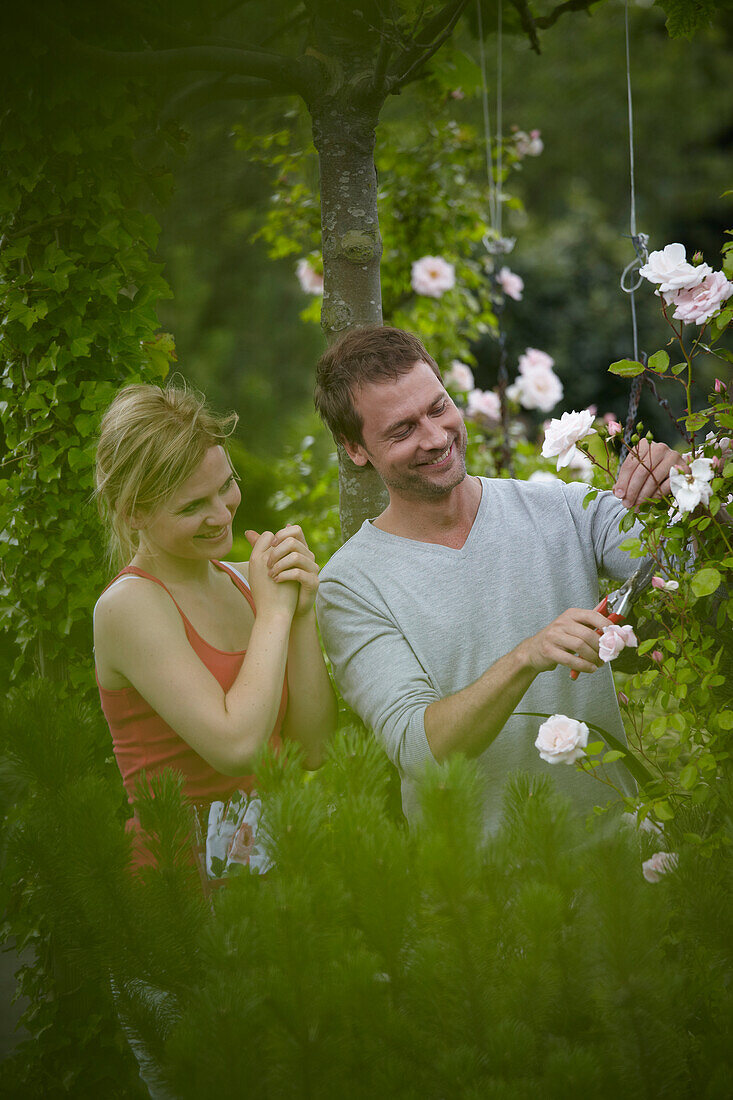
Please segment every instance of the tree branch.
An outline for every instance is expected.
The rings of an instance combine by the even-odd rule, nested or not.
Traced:
[[[250,100],[279,97],[291,93],[267,81],[225,78],[220,77],[213,80],[204,80],[188,86],[171,97],[161,111],[160,122],[163,124],[184,114],[214,102],[229,100]]]
[[[390,92],[394,92],[411,78],[440,48],[450,36],[459,18],[468,4],[468,0],[455,0],[447,5],[422,29],[421,36],[425,38],[423,43],[415,43],[398,57],[392,67],[392,75],[386,83]],[[397,75],[399,69],[404,67],[401,75]]]
[[[571,11],[587,10],[597,0],[566,0],[566,2],[562,3],[546,16],[537,18],[534,20],[536,28],[545,29],[551,26],[564,14]]]
[[[541,52],[537,31],[536,22],[529,7],[527,0],[510,0],[519,15],[522,26],[530,41],[532,49],[539,55]]]
[[[384,92],[386,72],[392,48],[386,36],[382,35],[373,78],[371,85],[373,94],[378,95]]]
[[[77,39],[62,27],[43,20],[47,28],[53,31],[53,44],[85,59],[93,65],[131,76],[167,75],[200,71],[212,71],[220,74],[259,78],[279,86],[284,93],[293,92],[303,94],[306,84],[306,71],[302,59],[258,50],[248,50],[227,46],[194,46],[170,49],[135,51],[118,51],[92,46]]]

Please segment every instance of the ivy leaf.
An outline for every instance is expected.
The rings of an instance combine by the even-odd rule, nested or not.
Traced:
[[[671,38],[685,37],[692,38],[696,31],[710,25],[712,16],[715,11],[715,0],[656,0],[667,16],[666,23],[668,33]]]

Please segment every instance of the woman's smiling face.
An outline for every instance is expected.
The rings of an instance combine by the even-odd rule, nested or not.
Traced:
[[[157,556],[161,553],[179,558],[203,560],[225,556],[232,548],[232,522],[241,500],[241,493],[223,446],[216,445],[209,448],[196,470],[151,514],[140,518],[136,524],[140,533],[140,549],[143,553]]]

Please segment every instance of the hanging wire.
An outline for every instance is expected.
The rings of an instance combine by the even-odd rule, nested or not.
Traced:
[[[482,83],[482,99],[486,164],[489,193],[489,209],[491,232],[484,235],[483,243],[488,253],[494,257],[494,269],[497,265],[497,257],[509,249],[501,236],[502,214],[501,180],[502,176],[502,11],[501,0],[498,5],[497,28],[497,96],[496,100],[497,140],[496,170],[492,150],[486,64],[481,7],[481,0],[477,0],[477,22]],[[508,384],[508,373],[506,361],[506,339],[501,323],[501,316],[504,306],[505,296],[500,292],[495,308],[498,328],[497,334],[499,351],[498,376],[498,391],[501,411],[502,441],[500,468],[506,468],[512,477],[514,472],[506,391]],[[494,271],[494,285],[498,288]]]
[[[646,354],[639,352],[637,316],[635,301],[635,292],[644,280],[640,274],[631,285],[628,281],[633,272],[638,271],[648,258],[648,235],[638,232],[636,220],[636,202],[633,106],[631,79],[630,43],[628,0],[625,0],[625,40],[629,151],[630,195],[630,236],[636,254],[634,259],[626,266],[621,276],[620,285],[623,292],[629,295],[631,309],[633,352],[635,361],[641,361],[646,367]],[[637,375],[632,382],[620,460],[621,464],[627,455],[637,416],[644,375]]]
[[[496,229],[500,240],[502,232],[502,212],[503,152],[503,99],[502,95],[503,81],[502,14],[502,2],[499,0],[497,20],[497,82],[496,105],[497,147],[497,171],[495,195],[496,207]]]
[[[479,40],[480,63],[482,79],[482,101],[486,165],[489,193],[489,212],[492,229],[496,230],[497,220],[497,200],[493,161],[486,72],[486,63],[481,6],[481,0],[477,0],[477,21]],[[484,243],[488,250],[487,238],[485,236]]]

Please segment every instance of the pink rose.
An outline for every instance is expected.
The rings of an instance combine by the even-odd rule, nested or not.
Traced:
[[[727,392],[727,385],[721,380],[715,377],[714,387],[714,391],[718,393]]]
[[[653,588],[670,591],[676,591],[679,587],[679,583],[674,580],[666,580],[662,577],[658,575],[652,576],[651,584]]]
[[[522,295],[524,284],[522,278],[514,273],[507,267],[503,267],[498,273],[496,277],[497,282],[506,296],[518,301],[522,300]]]
[[[444,374],[444,382],[446,387],[461,393],[466,393],[472,390],[475,385],[473,373],[470,367],[464,363],[458,360],[453,360],[448,371]]]
[[[636,646],[638,643],[632,627],[628,625],[610,624],[603,629],[599,645],[599,656],[603,662],[607,662],[616,658],[623,648],[627,646]]]
[[[499,395],[492,391],[483,391],[479,389],[474,389],[468,394],[466,416],[478,422],[488,422],[495,424],[501,421],[501,407]]]
[[[728,281],[721,270],[710,274],[696,286],[680,290],[674,298],[675,308],[673,318],[683,322],[699,325],[705,324],[717,313],[721,306],[733,293],[733,283]]]
[[[663,660],[663,653],[659,650],[653,650],[650,655],[652,660],[656,663],[661,664]]]
[[[647,882],[654,883],[658,883],[663,875],[675,869],[678,864],[678,856],[674,853],[663,852],[661,851],[654,854],[642,864],[642,872]]]
[[[589,730],[587,724],[557,713],[540,725],[535,744],[541,758],[551,764],[563,763],[571,764],[586,754],[584,750],[588,742]]]
[[[609,438],[615,437],[618,433],[622,432],[622,425],[617,421],[612,419],[607,422],[607,429]]]
[[[528,347],[523,354],[519,356],[518,365],[520,375],[537,368],[550,370],[555,364],[554,359],[547,353],[539,349]]]
[[[426,256],[413,262],[411,270],[411,284],[414,291],[421,295],[435,298],[439,298],[447,291],[453,288],[455,284],[455,267],[441,257]]]

